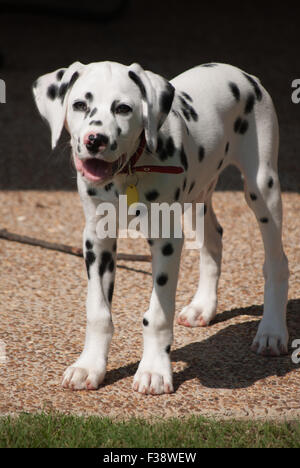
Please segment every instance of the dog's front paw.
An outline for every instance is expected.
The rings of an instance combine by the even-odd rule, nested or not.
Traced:
[[[170,361],[163,363],[164,359],[157,365],[152,363],[148,365],[142,360],[136,373],[134,379],[132,388],[136,391],[145,395],[154,395],[169,394],[174,392],[171,365]]]
[[[104,364],[91,367],[79,362],[67,368],[64,374],[62,384],[63,388],[68,388],[72,390],[96,390],[103,381],[105,376],[106,370],[106,365]]]
[[[258,354],[265,356],[275,356],[286,355],[288,352],[288,332],[285,323],[279,324],[272,323],[271,325],[263,320],[260,324],[256,335],[254,339],[251,347],[252,351]]]
[[[182,311],[178,316],[177,321],[178,324],[187,327],[207,327],[216,314],[216,304],[215,302],[212,304],[208,304],[205,306],[201,304],[191,304],[185,307]]]

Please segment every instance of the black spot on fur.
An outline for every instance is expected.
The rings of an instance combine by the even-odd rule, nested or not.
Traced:
[[[87,250],[91,250],[93,247],[93,245],[91,241],[90,240],[86,240],[86,241],[85,245]]]
[[[87,194],[90,196],[96,196],[97,194],[96,190],[92,188],[90,188],[87,190]]]
[[[190,186],[188,193],[190,194],[195,186],[195,181],[193,181]]]
[[[168,156],[172,157],[173,156],[175,151],[175,147],[174,142],[172,137],[171,136],[167,139],[166,146],[166,151],[168,155]]]
[[[272,177],[271,177],[268,182],[268,187],[271,188],[273,187],[274,183],[274,181]]]
[[[112,255],[110,252],[106,251],[102,252],[101,261],[99,268],[99,273],[100,277],[102,277],[106,271],[109,264],[112,260]]]
[[[111,105],[111,108],[110,109],[112,114],[115,114],[116,109],[118,101],[114,100]]]
[[[190,121],[190,116],[189,112],[185,109],[183,108],[181,109],[183,114],[187,121]]]
[[[198,121],[198,115],[192,106],[190,109],[190,113],[193,120],[196,122]]]
[[[129,76],[139,88],[143,98],[146,99],[147,97],[146,89],[142,81],[136,73],[132,71],[129,71]]]
[[[100,120],[94,121],[96,120],[93,120],[89,122],[89,125],[94,125],[99,126],[103,125],[102,121]]]
[[[58,95],[58,93],[59,89],[57,85],[53,84],[49,86],[47,90],[47,96],[52,100],[54,100]]]
[[[150,191],[145,194],[145,198],[149,201],[151,202],[156,200],[159,196],[159,192],[158,194],[157,190],[152,190]]]
[[[81,149],[79,145],[78,144],[77,149],[78,153],[82,152],[81,151]]]
[[[167,83],[165,91],[163,91],[160,97],[160,106],[161,112],[165,113],[163,114],[168,114],[171,108],[174,96],[175,89],[174,88],[170,83]]]
[[[185,170],[186,172],[188,168],[188,163],[185,151],[183,146],[182,146],[180,154],[180,160]]]
[[[157,284],[160,286],[164,286],[168,281],[168,275],[164,273],[161,273],[156,279]]]
[[[120,127],[118,127],[117,131],[118,133],[118,137],[122,132],[122,131]]]
[[[185,109],[189,110],[190,106],[183,97],[179,96],[179,98],[184,108],[187,108]]]
[[[174,250],[174,249],[171,243],[167,243],[164,247],[163,245],[162,252],[162,254],[165,256],[169,256],[173,254]]]
[[[262,100],[262,92],[256,80],[251,76],[245,73],[243,73],[243,74],[248,81],[249,81],[253,88],[254,89],[257,100],[260,101]]]
[[[87,100],[92,101],[93,100],[93,96],[91,92],[87,92],[85,95],[85,97]]]
[[[65,96],[68,89],[68,83],[62,83],[60,87],[58,93],[59,98],[60,97],[62,103],[63,101]]]
[[[205,156],[205,150],[203,146],[201,146],[199,147],[198,156],[199,162],[202,162]]]
[[[190,95],[189,96],[186,92],[182,92],[182,96],[183,95],[185,99],[190,100],[188,101],[193,102],[193,100]]]
[[[175,192],[175,196],[174,197],[175,201],[179,201],[178,200],[180,196],[180,188],[177,188]]]
[[[238,101],[240,100],[240,91],[238,87],[235,83],[231,82],[230,81],[229,86],[233,95],[237,102]]]
[[[96,257],[93,251],[89,250],[88,250],[86,254],[85,259],[86,266],[88,278],[90,279],[90,266],[95,262],[96,258]]]
[[[56,75],[56,79],[59,81],[61,81],[62,78],[65,72],[64,70],[59,70],[61,71],[58,71]]]
[[[238,133],[241,127],[242,123],[242,119],[240,117],[238,118],[237,118],[234,125],[234,129],[235,133]]]
[[[226,145],[225,150],[225,154],[228,154],[229,148],[230,146],[229,141]]]
[[[143,320],[143,324],[144,326],[148,326],[149,325],[149,321],[145,318]]]
[[[195,121],[198,121],[198,115],[193,107],[188,104],[184,98],[180,96],[179,97],[179,98],[183,107],[182,106],[182,111],[185,117],[189,122],[191,118]]]
[[[241,134],[245,134],[247,131],[249,127],[249,124],[247,120],[243,120],[240,127],[239,132]]]
[[[113,259],[112,259],[108,266],[109,271],[112,273],[114,270],[114,268],[115,264]]]
[[[68,86],[69,88],[72,87],[75,82],[79,77],[79,74],[77,70],[76,72],[74,72],[71,78]]]
[[[109,286],[108,293],[108,300],[110,304],[112,302],[114,287],[114,282],[112,281]]]
[[[106,192],[110,191],[114,184],[112,183],[108,183],[110,184],[105,185],[105,188],[104,186]]]
[[[183,184],[182,190],[184,191],[186,188],[187,183],[187,179],[185,177]]]
[[[257,199],[257,195],[253,193],[250,193],[250,197],[252,201],[256,201]]]
[[[78,72],[74,72],[69,82],[70,83],[62,83],[60,87],[58,92],[58,96],[60,97],[62,103],[63,103],[65,96],[69,88],[71,88],[76,80],[78,79],[79,75],[79,73]]]
[[[164,144],[163,139],[159,135],[157,142],[157,152],[161,161],[162,161],[166,160],[168,156],[166,148],[164,148]]]
[[[90,114],[91,119],[95,114],[96,114],[97,110],[96,106],[95,109],[94,107]]]
[[[165,349],[166,353],[169,354],[170,354],[171,348],[171,347],[169,344]]]
[[[251,92],[248,97],[246,102],[245,109],[245,114],[250,114],[253,110],[255,103],[255,97]]]

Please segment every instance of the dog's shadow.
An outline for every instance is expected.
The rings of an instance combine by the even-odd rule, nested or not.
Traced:
[[[267,357],[259,356],[250,351],[250,347],[257,330],[258,320],[251,320],[246,322],[230,325],[204,341],[196,341],[173,351],[171,357],[173,362],[184,362],[188,365],[182,371],[174,373],[174,384],[175,392],[184,382],[197,378],[201,384],[209,388],[231,389],[246,388],[258,381],[269,376],[283,376],[295,369],[297,365],[292,362],[291,355],[294,350],[290,348],[288,355],[279,357]],[[300,299],[289,301],[287,311],[288,326],[290,337],[290,344],[296,339],[300,339]],[[225,322],[231,318],[243,315],[261,317],[263,306],[252,306],[247,308],[226,311],[218,315],[214,323]],[[137,369],[139,362],[108,372],[105,381],[104,386],[112,384],[125,377],[133,376]]]

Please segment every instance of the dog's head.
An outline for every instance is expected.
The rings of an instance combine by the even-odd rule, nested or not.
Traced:
[[[101,62],[84,65],[79,62],[75,62],[66,69],[60,69],[42,76],[33,84],[33,92],[38,109],[41,114],[49,123],[52,136],[52,148],[56,146],[64,125],[70,134],[73,154],[76,167],[86,179],[92,182],[101,184],[110,179],[124,167],[131,156],[137,149],[142,131],[144,130],[148,149],[152,152],[156,150],[157,144],[157,134],[170,110],[174,95],[174,87],[161,76],[145,70],[138,64],[134,64],[128,67],[114,62]]]

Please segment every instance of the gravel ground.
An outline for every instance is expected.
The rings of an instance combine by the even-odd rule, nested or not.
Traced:
[[[292,419],[300,416],[299,366],[292,363],[291,355],[279,358],[258,357],[250,352],[250,345],[261,317],[263,297],[263,280],[261,270],[263,259],[262,245],[254,217],[246,206],[242,194],[237,192],[217,192],[214,196],[215,208],[224,230],[223,274],[220,281],[218,314],[214,323],[207,329],[188,329],[175,325],[175,338],[171,356],[174,370],[175,394],[156,397],[139,395],[131,390],[131,385],[142,351],[142,333],[141,320],[151,293],[151,265],[146,263],[119,262],[113,304],[113,313],[115,329],[105,382],[96,392],[64,390],[60,385],[63,370],[76,359],[82,349],[85,327],[85,310],[86,276],[83,260],[69,255],[0,240],[0,275],[1,319],[0,338],[6,347],[6,361],[0,364],[0,414],[49,410],[58,410],[66,413],[107,415],[119,418],[140,417],[150,418],[196,414],[221,418]],[[0,193],[0,219],[5,220],[5,227],[12,231],[45,239],[80,246],[83,217],[78,195],[72,192],[4,191]],[[284,244],[290,261],[291,275],[288,310],[290,341],[300,337],[300,306],[299,287],[300,273],[299,222],[300,195],[289,193],[283,196],[285,213],[284,224]],[[197,252],[184,249],[177,295],[176,314],[191,299],[197,284]],[[134,241],[121,239],[118,252],[149,253],[145,240]]]

